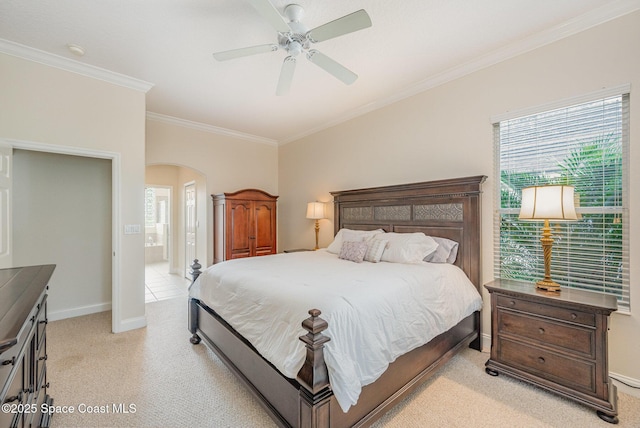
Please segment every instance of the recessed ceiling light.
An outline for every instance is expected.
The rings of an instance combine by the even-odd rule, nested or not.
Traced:
[[[67,47],[70,52],[77,56],[84,56],[85,52],[84,48],[81,47],[81,46],[73,44],[68,44]]]

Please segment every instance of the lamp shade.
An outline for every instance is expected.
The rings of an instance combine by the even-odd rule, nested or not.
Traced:
[[[574,204],[574,187],[563,185],[548,185],[544,186],[533,186],[522,189],[522,202],[519,219],[524,220],[553,220],[557,221],[568,220],[576,220],[577,216]]]
[[[310,202],[307,206],[307,211],[306,218],[311,219],[322,219],[326,218],[325,213],[325,204],[321,202]]]

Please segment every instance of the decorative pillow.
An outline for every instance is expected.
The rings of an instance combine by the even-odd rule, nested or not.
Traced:
[[[388,240],[382,238],[374,237],[367,241],[367,250],[364,257],[365,261],[376,263],[380,262],[383,253],[388,243]]]
[[[352,261],[358,263],[363,262],[365,254],[367,250],[367,244],[363,241],[343,241],[339,257],[341,259]]]
[[[385,233],[382,229],[367,231],[346,229],[344,228],[339,230],[335,237],[333,242],[327,247],[327,251],[334,254],[340,254],[341,249],[343,241],[349,240],[350,241],[355,241],[368,239],[379,234]],[[345,233],[347,234],[349,239],[345,239]]]
[[[457,254],[459,245],[458,242],[453,241],[446,238],[436,237],[432,237],[438,244],[438,248],[432,253],[426,257],[425,257],[424,261],[428,262],[437,263],[448,263],[453,264],[457,258]]]
[[[432,238],[420,232],[412,233],[395,233],[391,232],[383,235],[389,242],[381,257],[381,261],[400,263],[420,263],[426,257],[435,251],[438,246],[437,242]]]

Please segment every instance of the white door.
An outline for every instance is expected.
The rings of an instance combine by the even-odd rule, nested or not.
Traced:
[[[195,183],[190,183],[185,186],[185,277],[191,280],[190,267],[196,257],[196,188]]]
[[[12,241],[12,197],[11,193],[12,189],[12,160],[13,148],[5,143],[0,142],[0,268],[5,268],[12,267],[12,253],[11,249]]]

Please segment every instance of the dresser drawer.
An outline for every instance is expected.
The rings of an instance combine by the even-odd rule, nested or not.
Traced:
[[[502,309],[498,309],[498,335],[509,334],[522,338],[534,340],[541,344],[546,345],[591,359],[595,359],[596,347],[595,329],[592,329],[564,323],[555,322],[546,318],[531,316]]]
[[[38,312],[35,321],[37,324],[36,336],[37,344],[37,348],[40,348],[42,345],[47,324],[48,323],[46,305],[47,305],[46,300],[46,294],[41,302],[38,306]]]
[[[29,344],[28,342],[30,337],[31,329],[33,325],[33,321],[28,321],[23,325],[18,334],[16,344],[5,350],[0,356],[0,389],[2,384],[4,385],[11,371],[18,362],[22,358],[19,354],[26,352],[26,348]],[[29,315],[29,319],[34,318],[37,310],[33,310]]]
[[[3,407],[3,411],[0,411],[0,426],[7,427],[22,426],[22,411],[27,397],[23,389],[26,378],[25,367],[21,358],[14,367],[15,371],[14,376],[10,384],[6,385],[6,393],[2,400],[1,404],[5,404],[9,405],[8,409]]]
[[[15,345],[0,355],[0,385],[5,385],[8,378],[15,365],[18,361],[17,359],[17,355],[19,351],[19,345]]]
[[[588,326],[596,326],[595,314],[544,304],[538,303],[534,301],[529,301],[507,296],[501,295],[497,297],[497,303],[498,307],[508,308],[534,314],[571,322]]]
[[[542,378],[570,388],[591,394],[596,394],[596,383],[595,379],[596,367],[595,363],[587,361],[569,358],[555,353],[537,348],[520,342],[516,342],[505,338],[498,338],[498,360],[504,363]]]

